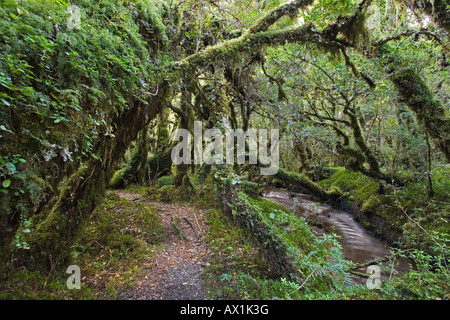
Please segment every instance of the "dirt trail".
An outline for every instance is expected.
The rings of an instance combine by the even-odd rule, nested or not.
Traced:
[[[204,238],[207,227],[204,216],[206,210],[192,208],[176,204],[164,203],[150,201],[128,191],[121,190],[116,193],[123,198],[132,201],[138,201],[149,205],[157,211],[162,224],[166,230],[167,236],[162,248],[152,259],[152,267],[144,272],[144,276],[136,281],[135,285],[129,290],[120,294],[118,298],[124,300],[202,300],[206,299],[203,288],[201,275],[204,268],[209,265],[207,261],[210,253],[209,249]],[[179,231],[174,227],[173,220],[175,215],[178,219],[177,224]],[[187,239],[180,238],[180,231],[182,236]]]

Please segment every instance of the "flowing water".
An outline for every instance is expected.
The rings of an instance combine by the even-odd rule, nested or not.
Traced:
[[[305,194],[292,192],[284,189],[274,188],[267,188],[264,192],[263,196],[267,199],[280,204],[290,209],[294,209],[297,214],[303,217],[308,221],[316,221],[313,228],[319,233],[336,233],[339,237],[339,241],[342,247],[343,254],[346,259],[358,264],[366,263],[378,259],[382,259],[390,255],[388,244],[374,237],[356,221],[355,221],[350,213],[339,210],[325,204],[314,201],[313,197]],[[410,261],[403,259],[398,259],[394,265],[395,273],[401,274],[409,269]],[[381,280],[387,280],[392,275],[394,270],[389,270],[381,274]],[[353,275],[353,280],[358,283],[364,284],[367,279]],[[368,272],[366,267],[356,271],[364,273]]]

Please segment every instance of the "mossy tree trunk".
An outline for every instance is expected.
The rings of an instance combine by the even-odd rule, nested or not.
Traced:
[[[130,166],[134,172],[134,181],[138,184],[142,186],[145,182],[148,169],[148,126],[145,126],[143,130],[139,133],[138,138],[136,144],[136,150],[132,159]]]
[[[266,225],[252,206],[247,202],[240,200],[238,185],[231,183],[229,176],[231,173],[227,167],[223,166],[214,166],[215,170],[214,177],[220,200],[223,206],[224,211],[232,221],[242,228],[250,233],[261,249],[268,263],[271,272],[278,277],[292,278],[294,276],[299,276],[298,268],[294,257],[290,256],[288,249],[283,243],[278,234],[274,233],[272,229]]]
[[[92,158],[81,166],[69,179],[60,194],[59,199],[47,217],[36,229],[29,240],[30,250],[20,252],[19,262],[27,265],[31,268],[52,271],[68,262],[70,257],[70,247],[75,239],[83,222],[103,200],[106,189],[118,164],[131,142],[137,138],[139,132],[154,118],[166,99],[166,90],[160,90],[160,95],[151,98],[147,104],[137,101],[127,110],[114,119],[114,126],[117,130],[113,137],[105,135],[96,147],[96,152],[101,158]]]
[[[350,155],[354,155],[354,159],[360,158],[358,165],[354,168],[367,176],[371,177],[378,180],[382,180],[388,183],[391,183],[395,185],[400,186],[404,185],[404,182],[399,178],[395,176],[391,176],[382,172],[381,172],[379,163],[369,146],[367,144],[362,133],[361,125],[360,124],[355,109],[349,107],[344,109],[344,112],[350,120],[349,123],[352,130],[353,138],[358,149],[359,150],[351,150],[351,147],[341,148]],[[367,162],[369,166],[369,170],[363,166],[364,162]]]
[[[450,119],[446,116],[446,112],[442,102],[436,99],[426,83],[415,70],[409,69],[397,75],[393,75],[391,78],[400,95],[411,110],[415,112],[418,120],[432,139],[436,146],[443,154],[447,162],[450,162]]]
[[[432,164],[431,145],[429,140],[429,136],[430,135],[426,134],[427,155],[427,190],[428,198],[432,198],[434,195],[434,191],[432,181]]]
[[[170,142],[170,136],[168,128],[168,112],[166,109],[160,111],[159,116],[159,120],[156,128],[156,132],[157,140],[156,147],[153,151],[153,155],[149,158],[148,163],[148,178],[149,182],[154,181],[163,176],[171,175],[172,171],[172,163],[171,154],[174,143]]]
[[[311,154],[311,150],[309,147],[302,138],[296,138],[294,141],[294,150],[297,155],[299,158],[301,163],[301,167],[299,168],[299,172],[303,172],[306,173],[310,171],[310,162],[312,158]]]
[[[124,188],[133,183],[140,185],[142,185],[146,182],[148,167],[148,127],[146,126],[139,134],[137,139],[135,148],[132,155],[130,162],[122,169],[117,172],[114,176],[111,182],[110,187],[114,189]]]
[[[356,110],[352,108],[345,108],[344,113],[349,117],[355,143],[364,155],[368,164],[369,164],[370,170],[374,172],[375,174],[380,175],[380,168],[377,160],[373,154],[371,150],[367,145],[363,136],[361,128],[356,114]]]
[[[193,109],[191,103],[192,98],[192,94],[188,91],[184,90],[181,97],[181,107],[183,108],[178,108],[172,105],[171,104],[171,109],[178,115],[179,119],[179,123],[178,128],[181,129],[185,129],[191,132],[194,126],[194,116]],[[182,163],[177,165],[176,170],[174,182],[176,186],[182,186],[184,177],[188,174],[188,164]]]
[[[329,201],[336,202],[342,196],[335,192],[328,192],[319,185],[313,181],[303,174],[296,173],[287,171],[281,168],[280,167],[278,171],[275,176],[275,177],[285,183],[290,188],[303,190],[311,194],[317,198],[322,201]]]

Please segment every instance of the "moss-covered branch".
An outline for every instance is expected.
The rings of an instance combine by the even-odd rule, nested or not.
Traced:
[[[430,136],[438,149],[442,152],[447,162],[450,162],[450,120],[444,106],[441,101],[435,98],[433,93],[424,80],[416,71],[411,68],[400,71],[395,63],[390,64],[391,79],[403,100],[410,109],[415,112],[417,118]]]
[[[302,174],[287,171],[281,168],[280,167],[275,177],[284,182],[288,187],[295,188],[299,188],[306,191],[319,198],[320,200],[325,201],[329,200],[336,201],[341,195],[334,192],[328,192],[319,185],[314,182],[306,176]]]
[[[167,79],[175,81],[184,75],[194,74],[199,67],[218,61],[231,61],[235,60],[245,53],[252,52],[265,45],[270,45],[283,44],[286,42],[304,42],[313,41],[318,43],[320,39],[315,37],[319,35],[309,26],[303,26],[271,31],[266,31],[269,27],[283,16],[293,13],[300,8],[308,7],[313,1],[294,1],[275,10],[262,19],[239,37],[206,48],[182,60],[173,63],[166,69]]]
[[[31,250],[21,252],[20,258],[25,265],[31,262],[30,267],[42,270],[52,271],[62,266],[69,261],[70,247],[77,235],[83,222],[103,200],[106,190],[118,163],[122,158],[130,143],[136,139],[139,133],[157,114],[167,95],[167,90],[163,90],[160,95],[151,99],[146,103],[138,101],[130,105],[129,109],[118,116],[114,120],[117,130],[113,136],[105,137],[99,141],[96,147],[96,152],[104,156],[100,159],[92,158],[70,177],[61,192],[57,203],[46,218],[32,234],[32,238],[28,240]]]
[[[448,162],[450,162],[450,118],[446,114],[444,106],[438,99],[434,98],[434,95],[425,82],[415,71],[410,70],[402,74],[393,78],[393,81],[408,106],[416,113],[417,117],[434,141],[436,145],[443,154]]]
[[[122,169],[116,172],[116,173],[111,181],[110,188],[114,189],[118,189],[123,188],[130,184],[135,183],[142,185],[144,183],[148,169],[148,164],[147,155],[148,153],[147,142],[148,135],[146,126],[142,132],[139,135],[137,140],[135,149],[131,158],[131,161]]]
[[[275,9],[271,11],[266,15],[256,22],[255,25],[250,28],[250,33],[257,33],[267,31],[269,28],[271,26],[284,16],[295,14],[299,9],[304,8],[312,4],[314,2],[311,0],[296,0],[290,2]]]

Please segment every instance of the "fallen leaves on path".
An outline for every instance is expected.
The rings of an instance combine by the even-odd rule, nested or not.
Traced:
[[[138,201],[149,205],[155,209],[167,234],[166,240],[161,250],[154,255],[151,263],[152,267],[144,271],[144,275],[138,279],[131,289],[119,295],[119,299],[146,300],[199,300],[206,299],[203,290],[201,274],[204,268],[209,265],[207,261],[210,254],[210,250],[204,238],[207,225],[204,216],[207,210],[193,208],[183,205],[155,202],[148,200],[128,191],[121,190],[116,193],[123,198],[132,201]],[[176,216],[176,225],[186,238],[182,238],[173,223]]]

